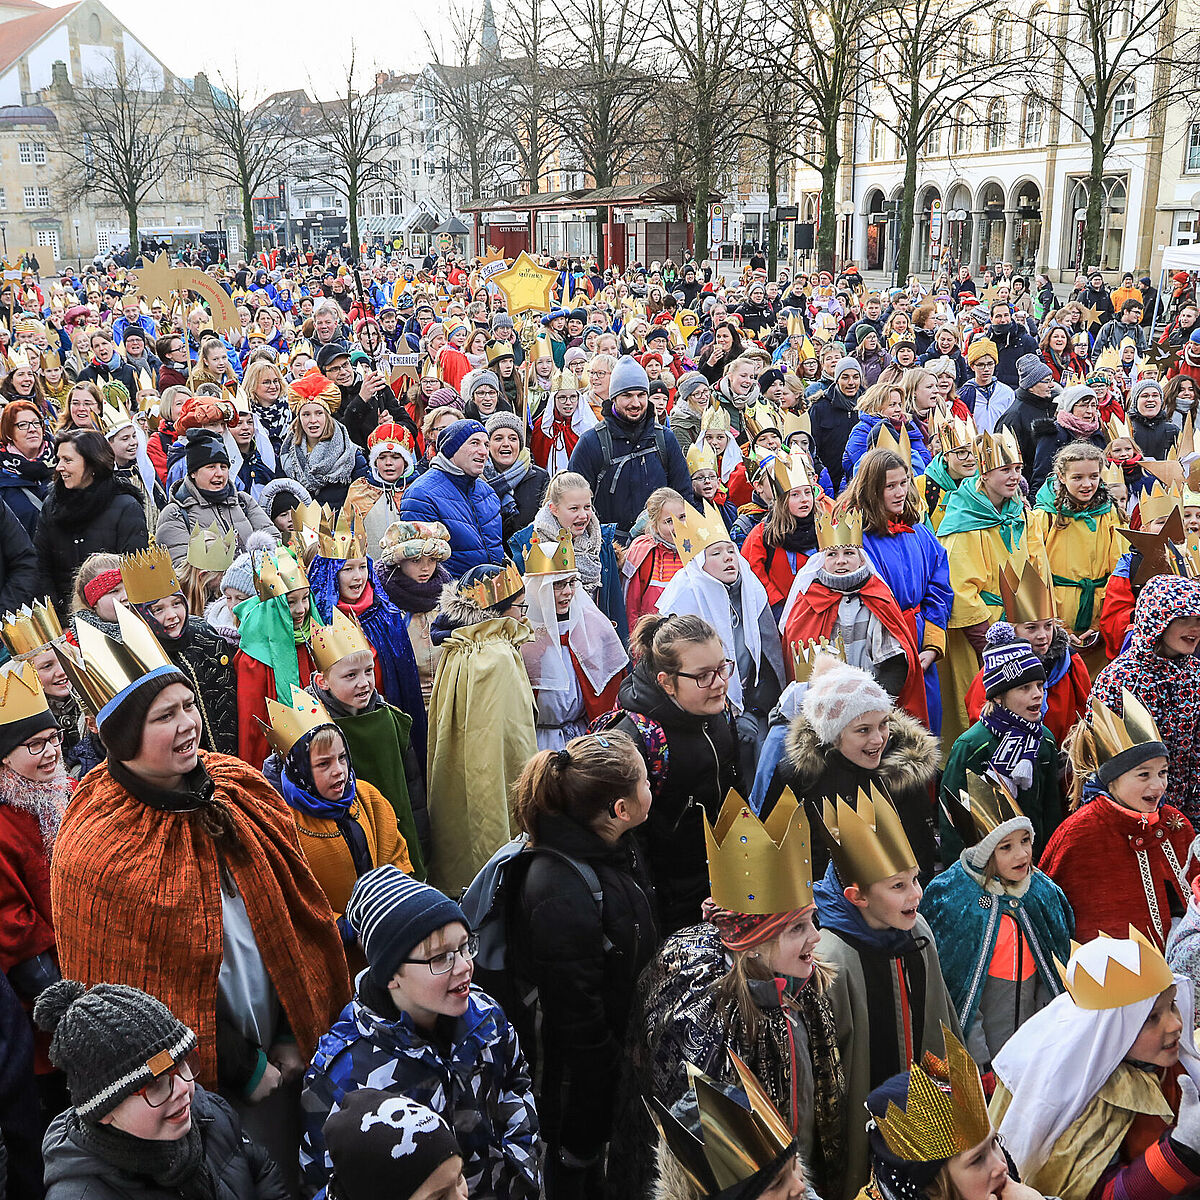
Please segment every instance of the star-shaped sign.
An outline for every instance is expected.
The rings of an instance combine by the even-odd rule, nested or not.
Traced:
[[[137,290],[149,299],[169,299],[174,291],[180,289],[180,283],[172,277],[172,265],[167,253],[163,252],[156,259],[146,258],[144,266],[136,271]]]
[[[415,354],[395,355],[387,376],[388,382],[393,388],[402,380],[406,378],[417,383],[419,379],[418,365],[419,355]]]
[[[1081,311],[1083,325],[1087,327],[1097,323],[1101,317],[1098,309],[1094,307],[1085,305],[1079,302],[1079,307]]]
[[[992,303],[999,299],[999,288],[993,286],[985,289],[980,293],[979,300],[981,305],[989,308]]]
[[[1134,530],[1122,527],[1117,530],[1142,557],[1142,563],[1133,579],[1134,585],[1139,588],[1158,575],[1179,573],[1178,552],[1173,543],[1183,541],[1184,533],[1182,515],[1179,509],[1175,507],[1158,533],[1150,533],[1144,530]]]
[[[1145,356],[1145,363],[1158,369],[1160,374],[1164,374],[1177,364],[1179,360],[1179,350],[1167,345],[1153,344],[1147,348]]]
[[[494,283],[506,298],[508,312],[513,313],[528,311],[550,312],[552,308],[552,293],[558,279],[557,272],[540,266],[523,250],[511,267],[492,276],[490,282]]]

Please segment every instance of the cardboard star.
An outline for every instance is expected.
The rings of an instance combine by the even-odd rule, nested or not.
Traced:
[[[480,261],[480,266],[482,267],[496,261],[505,262],[504,256],[500,250],[493,246],[489,245],[486,253]]]
[[[1166,488],[1177,487],[1182,487],[1185,481],[1186,475],[1183,464],[1176,458],[1171,457],[1161,460],[1143,460],[1140,465]]]
[[[1142,557],[1142,563],[1133,579],[1134,586],[1139,588],[1156,576],[1166,574],[1179,574],[1178,552],[1172,543],[1184,541],[1184,530],[1181,512],[1176,507],[1157,534],[1122,527],[1117,530]]]
[[[1083,325],[1089,327],[1099,321],[1100,315],[1099,310],[1094,307],[1084,305],[1079,303],[1080,310],[1082,315]]]
[[[408,379],[415,383],[419,381],[418,364],[419,356],[414,354],[396,356],[387,376],[388,382],[393,388],[403,379]]]
[[[999,299],[998,291],[998,287],[993,286],[985,289],[980,293],[979,300],[981,305],[989,308],[992,303]]]
[[[136,271],[137,290],[150,299],[168,300],[174,291],[180,288],[179,282],[172,277],[172,266],[168,254],[164,252],[155,259],[147,259],[145,265]]]
[[[553,309],[552,293],[558,279],[557,272],[540,266],[523,250],[511,267],[492,276],[491,280],[505,296],[509,313],[529,311],[549,312]]]
[[[1167,345],[1152,344],[1147,350],[1144,359],[1146,364],[1159,370],[1160,375],[1164,374],[1177,364],[1179,360],[1179,350]]]

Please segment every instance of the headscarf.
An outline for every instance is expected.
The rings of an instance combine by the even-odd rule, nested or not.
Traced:
[[[815,905],[809,905],[783,913],[758,915],[738,913],[720,906],[710,896],[702,904],[702,918],[717,928],[723,945],[730,951],[746,950],[775,938]]]

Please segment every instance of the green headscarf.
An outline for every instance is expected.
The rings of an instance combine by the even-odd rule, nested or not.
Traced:
[[[313,625],[323,624],[312,603],[310,593],[308,618],[303,632],[295,629],[286,596],[274,597],[266,601],[251,597],[239,603],[234,610],[238,620],[240,637],[239,647],[251,658],[264,664],[274,672],[276,696],[289,696],[288,683],[299,689],[301,685],[296,645],[309,639]]]

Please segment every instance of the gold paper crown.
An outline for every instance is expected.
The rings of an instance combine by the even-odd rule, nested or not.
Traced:
[[[1164,488],[1157,480],[1142,496],[1138,503],[1141,525],[1145,529],[1155,520],[1169,516],[1176,508],[1182,516],[1183,500],[1182,492],[1177,487]]]
[[[318,553],[326,559],[345,560],[367,557],[366,539],[365,532],[357,523],[349,505],[342,507],[335,526],[328,514],[323,515],[318,534]]]
[[[884,1114],[874,1121],[891,1154],[907,1162],[938,1162],[963,1153],[985,1141],[992,1131],[986,1099],[977,1065],[963,1046],[943,1022],[942,1027],[946,1053],[944,1065],[928,1054],[924,1063],[913,1063],[909,1075],[907,1097],[903,1111],[891,1100]],[[948,1079],[948,1089],[938,1080],[943,1065]]]
[[[8,662],[0,670],[0,724],[11,724],[42,713],[47,715],[48,725],[54,724],[38,673],[31,662]]]
[[[736,913],[759,915],[786,913],[813,905],[811,835],[808,818],[789,787],[785,788],[766,822],[761,821],[736,791],[730,789],[713,828],[704,814],[704,823],[711,896],[718,905]]]
[[[1119,416],[1114,415],[1105,424],[1106,435],[1110,444],[1119,439],[1128,439],[1136,444],[1136,440],[1129,424],[1126,420]]]
[[[798,337],[802,338],[806,337],[807,333],[802,316],[797,312],[793,312],[788,314],[787,323],[787,333],[789,337]]]
[[[1064,389],[1074,386],[1085,385],[1087,381],[1085,372],[1067,371],[1063,371],[1060,381],[1061,387]]]
[[[863,889],[876,882],[916,868],[918,864],[896,810],[872,783],[870,796],[859,788],[856,808],[840,796],[835,808],[826,797],[822,803],[822,822],[833,862],[839,878],[846,886],[853,884]]]
[[[791,648],[793,671],[793,681],[799,683],[809,682],[819,656],[824,653],[846,663],[846,653],[843,639],[840,632],[831,643],[824,637],[803,642],[793,642]]]
[[[714,400],[708,406],[702,416],[700,429],[701,437],[706,433],[711,431],[720,432],[729,432],[731,428],[731,421],[729,415],[719,403]]]
[[[525,576],[538,575],[571,573],[576,571],[576,562],[572,536],[565,530],[560,533],[557,543],[551,543],[540,538],[534,533],[528,550],[525,556]],[[548,554],[544,547],[552,545],[554,547]]]
[[[806,455],[799,451],[792,453],[781,451],[776,453],[771,467],[773,480],[783,495],[798,487],[815,487],[815,481]]]
[[[1116,347],[1110,346],[1102,352],[1096,359],[1094,365],[1094,370],[1115,370],[1119,369],[1121,365],[1120,354]]]
[[[50,598],[46,597],[30,606],[26,605],[17,611],[5,613],[0,631],[0,637],[12,658],[21,658],[38,654],[64,635]]]
[[[913,463],[911,441],[906,424],[902,427],[898,438],[893,432],[889,421],[883,420],[879,425],[875,448],[890,450],[895,453],[907,464]]]
[[[113,436],[117,432],[134,423],[134,419],[128,408],[123,405],[114,405],[106,402],[101,405],[101,420],[102,432],[106,438]]]
[[[1010,821],[1024,819],[1025,815],[1010,790],[992,776],[981,776],[967,769],[967,791],[960,790],[957,797],[947,794],[942,797],[943,808],[965,844],[972,845],[991,834],[998,827]]]
[[[1057,615],[1053,590],[1035,563],[1026,556],[1020,555],[1004,563],[999,571],[999,589],[1007,620],[1014,625],[1051,619]]]
[[[950,417],[939,426],[939,437],[940,449],[943,454],[968,448],[974,448],[979,435],[972,417],[968,416],[965,420],[960,418]]]
[[[120,572],[128,603],[132,605],[155,602],[180,592],[181,588],[170,556],[164,548],[158,545],[152,545],[147,549],[123,556],[120,561]]]
[[[506,559],[502,569],[495,575],[467,586],[458,588],[459,595],[472,601],[479,607],[485,609],[494,607],[516,595],[525,588],[523,577],[513,561]]]
[[[256,589],[259,598],[264,601],[279,597],[284,597],[291,591],[309,587],[308,580],[303,566],[285,547],[264,555],[258,568],[254,573]]]
[[[364,651],[371,653],[372,649],[356,617],[346,613],[335,605],[329,624],[313,627],[310,643],[313,658],[319,670],[325,674],[340,661],[352,654]]]
[[[1120,462],[1105,462],[1101,472],[1101,481],[1110,489],[1115,486],[1126,486],[1124,471]]]
[[[232,565],[237,552],[237,534],[233,529],[223,533],[216,520],[207,530],[197,526],[193,531],[189,539],[186,561],[197,570],[222,574]]]
[[[1103,933],[1083,946],[1072,940],[1070,957],[1065,967],[1056,958],[1055,963],[1064,986],[1078,1008],[1095,1011],[1120,1008],[1157,996],[1174,984],[1174,976],[1161,951],[1131,924],[1128,939],[1114,939]]]
[[[534,361],[545,359],[553,359],[553,354],[548,337],[540,334],[534,338],[533,352],[532,357]]]
[[[578,392],[580,388],[580,381],[571,370],[563,369],[554,372],[551,376],[548,389],[551,393],[560,392]]]
[[[819,548],[823,550],[838,546],[851,546],[861,548],[863,544],[862,536],[862,513],[856,509],[850,509],[835,520],[833,516],[819,509],[816,518],[816,530]]]
[[[334,724],[322,702],[303,690],[289,684],[291,704],[284,704],[272,698],[266,700],[269,724],[258,719],[268,742],[281,758],[286,756],[291,749],[304,735],[321,727]]]
[[[699,1139],[681,1123],[656,1096],[649,1103],[651,1114],[663,1141],[701,1197],[714,1197],[778,1163],[787,1150],[795,1144],[795,1136],[749,1068],[732,1050],[726,1049],[750,1106],[739,1104],[693,1064],[684,1062],[698,1111],[701,1134]]]
[[[696,441],[689,447],[686,458],[689,475],[694,475],[702,470],[710,470],[717,471],[717,460],[715,451],[701,438]]]
[[[123,692],[151,673],[178,670],[165,653],[145,620],[123,602],[113,601],[121,640],[117,641],[86,621],[76,621],[75,632],[78,649],[65,643],[55,645],[54,650],[85,708],[98,720],[107,705]]]
[[[797,433],[805,433],[811,437],[811,419],[808,412],[799,412],[792,410],[785,410],[782,415],[782,427],[783,439],[785,443],[792,436]]]
[[[1022,465],[1022,458],[1020,448],[1013,434],[1007,428],[998,433],[988,432],[981,433],[976,440],[976,451],[979,463],[979,471],[981,475],[988,471],[1009,465]]]
[[[692,505],[684,503],[684,515],[673,521],[673,537],[682,564],[685,565],[698,555],[702,554],[708,547],[723,542],[731,542],[731,536],[718,510],[709,502],[705,500],[702,513],[697,513]]]
[[[782,436],[782,419],[777,409],[769,403],[760,402],[745,409],[743,415],[743,419],[746,430],[752,440],[756,440],[764,431],[773,430]]]
[[[1103,702],[1093,696],[1090,703],[1092,732],[1096,750],[1098,766],[1102,766],[1124,752],[1149,743],[1163,741],[1155,720],[1140,700],[1127,689],[1122,689],[1121,716],[1117,715]]]
[[[438,365],[432,358],[427,358],[422,366],[421,375],[421,379],[440,380],[440,375]]]

